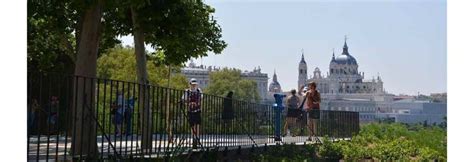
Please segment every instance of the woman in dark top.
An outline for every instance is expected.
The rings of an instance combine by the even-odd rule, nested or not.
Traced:
[[[232,99],[233,93],[231,90],[224,99],[223,106],[222,118],[225,124],[226,124],[232,120],[234,114],[233,111]]]

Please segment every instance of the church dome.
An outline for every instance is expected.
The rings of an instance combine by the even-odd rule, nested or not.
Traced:
[[[277,71],[274,71],[273,80],[270,84],[269,86],[269,90],[270,92],[274,92],[278,93],[281,92],[281,87],[277,79],[276,72]]]
[[[335,62],[339,64],[343,64],[356,65],[357,63],[356,59],[352,56],[348,54],[343,54],[341,55],[340,55],[335,58]]]
[[[270,83],[270,87],[279,87],[280,85],[278,81],[276,82],[272,82]],[[274,88],[269,88],[272,89]]]
[[[345,40],[343,48],[343,53],[335,58],[334,57],[334,51],[333,53],[333,57],[331,61],[332,62],[334,62],[338,64],[342,64],[357,65],[357,62],[355,58],[349,54],[348,50],[348,46],[347,45],[346,40]]]

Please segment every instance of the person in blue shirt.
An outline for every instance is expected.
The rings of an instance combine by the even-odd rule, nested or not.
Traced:
[[[132,126],[133,118],[132,120],[134,109],[134,105],[137,98],[131,97],[130,97],[127,102],[127,106],[126,108],[124,118],[125,116],[126,130],[126,135],[131,135],[132,131]]]
[[[115,132],[119,137],[122,133],[122,129],[121,128],[123,121],[125,110],[125,102],[123,97],[123,93],[120,91],[118,92],[117,93],[116,104],[116,108],[114,118],[114,122],[116,130]]]

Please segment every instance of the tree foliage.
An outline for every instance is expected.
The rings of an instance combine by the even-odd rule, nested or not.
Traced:
[[[127,81],[134,82],[137,80],[136,75],[137,72],[135,68],[136,66],[135,57],[133,48],[129,47],[116,46],[115,48],[110,49],[103,55],[98,59],[98,72],[97,76],[100,78],[104,78]],[[147,70],[149,74],[149,80],[151,84],[167,87],[169,71],[168,66],[162,65],[157,65],[152,63],[152,61],[148,61],[147,66]],[[170,82],[170,87],[178,89],[185,89],[187,86],[187,81],[184,75],[178,73],[176,74],[172,74]],[[179,72],[179,67],[176,66],[172,67],[172,71]]]
[[[150,44],[159,52],[151,53],[162,56],[153,63],[162,64],[171,64],[178,65],[192,58],[207,56],[209,52],[220,54],[227,45],[222,39],[222,30],[212,15],[215,11],[212,7],[200,1],[179,0],[175,1],[150,1],[141,0],[137,1],[107,1],[104,5],[101,29],[101,36],[98,57],[109,49],[120,43],[117,37],[132,34],[133,27],[130,8],[135,6],[140,17],[139,21],[143,29],[145,37],[145,43]],[[86,7],[96,1],[39,1],[29,0],[27,20],[28,37],[27,42],[28,71],[52,71],[72,73],[80,36],[82,15]]]
[[[155,63],[176,65],[181,64],[192,58],[207,56],[209,51],[219,55],[227,45],[222,39],[222,30],[212,15],[216,11],[212,7],[204,3],[200,0],[193,1],[185,0],[162,0],[152,1],[142,0],[134,1],[130,0],[128,1],[119,1],[113,4],[112,9],[104,11],[104,17],[119,34],[120,35],[128,35],[133,34],[133,29],[139,27],[143,32],[146,44],[150,44],[157,52],[151,54],[161,54],[161,60],[155,60]],[[137,15],[136,25],[132,23],[132,9]]]
[[[51,72],[73,73],[74,69],[81,29],[82,27],[82,15],[86,7],[95,2],[91,1],[45,1],[29,0],[27,6],[27,51],[28,71]],[[98,55],[104,53],[106,49],[111,48],[120,43],[117,37],[117,32],[111,27],[109,21],[102,20],[101,36]]]
[[[206,93],[220,96],[224,96],[230,91],[234,91],[234,98],[249,101],[257,102],[261,99],[258,93],[257,89],[257,85],[255,81],[242,78],[241,75],[241,71],[237,70],[224,68],[224,69],[210,73],[210,83],[208,87],[203,91]]]

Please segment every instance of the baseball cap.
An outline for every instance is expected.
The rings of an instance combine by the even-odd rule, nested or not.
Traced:
[[[197,80],[195,78],[191,78],[190,80],[190,84],[198,84]]]

